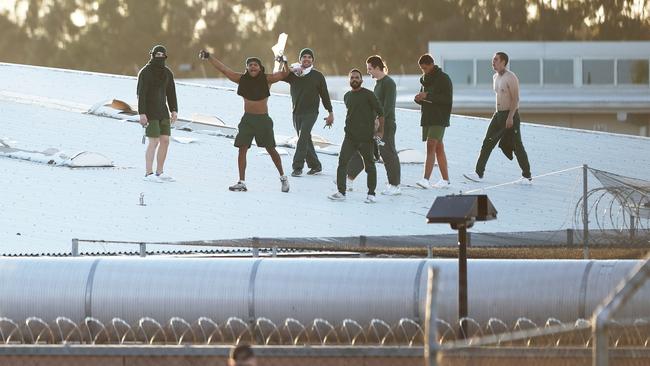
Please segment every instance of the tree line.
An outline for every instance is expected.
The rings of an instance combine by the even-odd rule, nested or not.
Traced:
[[[280,32],[289,33],[287,56],[294,62],[301,47],[311,47],[315,50],[317,67],[327,74],[345,74],[351,67],[364,67],[364,59],[371,54],[380,54],[386,58],[392,73],[418,73],[417,58],[427,51],[428,41],[558,41],[581,40],[650,40],[650,2],[642,0],[319,0],[16,0],[13,9],[5,9],[0,14],[0,61],[132,75],[147,61],[149,48],[160,42],[168,48],[169,64],[178,77],[205,77],[207,71],[196,58],[199,48],[208,47],[227,64],[242,70],[245,57],[255,55],[261,57],[268,67],[272,64],[271,48]]]

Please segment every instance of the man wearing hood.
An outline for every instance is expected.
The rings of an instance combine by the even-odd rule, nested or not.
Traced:
[[[420,57],[418,62],[423,74],[420,79],[421,91],[414,98],[415,102],[421,106],[422,141],[426,143],[426,157],[423,178],[415,183],[424,189],[435,188],[449,188],[450,184],[447,166],[447,161],[443,141],[445,130],[450,124],[450,119],[453,97],[453,91],[451,79],[441,68],[434,64],[433,56],[425,54]],[[442,178],[435,184],[430,184],[430,179],[436,158],[438,159],[438,163]]]
[[[312,140],[311,132],[319,113],[319,98],[329,115],[325,119],[326,126],[331,126],[334,120],[333,111],[325,78],[322,73],[313,67],[314,53],[311,48],[303,48],[299,54],[300,62],[292,65],[291,72],[283,81],[289,83],[293,109],[293,124],[298,136],[298,140],[292,166],[292,176],[298,176],[302,175],[305,160],[309,169],[307,175],[314,175],[322,172],[322,166],[316,154]]]
[[[161,45],[155,45],[150,52],[150,60],[140,71],[138,75],[137,91],[138,103],[138,112],[140,116],[140,124],[146,128],[145,133],[149,141],[145,155],[146,165],[145,180],[155,182],[175,181],[172,177],[164,173],[164,165],[168,150],[171,131],[171,126],[176,122],[178,109],[173,72],[164,65],[167,58],[167,49]],[[153,164],[154,156],[158,156],[155,175],[153,169]]]
[[[289,192],[289,184],[288,179],[284,174],[281,158],[276,149],[273,127],[273,122],[268,114],[268,99],[270,95],[270,85],[285,78],[288,73],[285,61],[282,71],[271,74],[266,74],[261,59],[254,57],[249,57],[246,61],[246,71],[242,73],[234,71],[208,52],[202,49],[199,53],[199,59],[207,60],[230,80],[238,84],[237,94],[243,97],[244,103],[244,114],[238,126],[238,132],[233,145],[239,149],[238,158],[239,179],[237,183],[229,187],[230,191],[246,192],[247,188],[245,181],[245,174],[247,162],[247,152],[251,145],[254,137],[258,147],[266,148],[280,175],[281,187],[281,192]]]

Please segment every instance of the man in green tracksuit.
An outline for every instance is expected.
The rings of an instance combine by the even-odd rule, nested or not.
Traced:
[[[175,181],[172,177],[163,172],[164,164],[166,159],[171,131],[171,126],[176,122],[178,109],[173,72],[164,65],[167,57],[167,49],[161,45],[155,45],[150,52],[150,61],[140,71],[138,75],[137,91],[138,103],[138,112],[140,116],[140,124],[147,129],[145,133],[149,141],[145,155],[146,165],[145,180],[155,182],[164,182]],[[157,166],[154,176],[153,167],[153,159],[157,154]]]
[[[357,69],[352,69],[349,74],[350,85],[352,89],[344,95],[344,100],[347,110],[345,125],[345,136],[340,150],[337,172],[337,187],[338,191],[327,197],[335,201],[345,201],[347,168],[350,160],[355,154],[360,154],[363,160],[367,177],[368,194],[365,203],[376,203],[375,192],[377,180],[374,159],[374,145],[373,138],[383,138],[384,112],[375,94],[370,90],[361,87],[362,81],[362,73]],[[375,132],[375,119],[379,121],[379,129]]]
[[[383,143],[378,146],[378,149],[384,164],[386,170],[388,181],[388,187],[381,193],[387,195],[400,195],[400,163],[395,144],[396,123],[395,118],[396,90],[396,84],[392,78],[387,75],[387,67],[383,59],[377,55],[369,57],[366,61],[368,74],[370,74],[376,81],[374,92],[383,108],[385,124],[384,128]],[[347,189],[352,190],[351,186],[352,182],[364,168],[363,162],[359,154],[355,154],[350,162],[348,166],[348,174]]]
[[[313,175],[322,172],[322,166],[316,154],[312,140],[311,132],[319,113],[319,98],[329,114],[325,119],[327,126],[331,126],[334,120],[333,111],[325,78],[322,73],[313,68],[314,52],[309,48],[304,48],[299,55],[300,63],[292,65],[292,71],[283,81],[289,83],[293,107],[293,124],[298,136],[297,144],[292,166],[292,176],[301,176],[305,162],[310,169],[306,174]]]

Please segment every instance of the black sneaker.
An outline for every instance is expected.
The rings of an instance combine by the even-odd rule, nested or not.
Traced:
[[[307,175],[315,175],[321,172],[322,170],[322,168],[311,168],[307,173]]]
[[[294,169],[292,173],[291,172],[291,176],[296,177],[301,176],[303,172],[302,173],[302,169]]]

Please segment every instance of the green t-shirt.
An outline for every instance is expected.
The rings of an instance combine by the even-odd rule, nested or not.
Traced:
[[[384,112],[377,98],[373,92],[365,88],[361,88],[357,91],[349,91],[344,96],[344,101],[347,108],[347,112],[345,124],[345,130],[346,138],[360,142],[372,141],[374,134],[375,119],[379,116],[383,116]]]
[[[378,99],[384,111],[385,123],[394,123],[395,121],[396,88],[396,84],[392,78],[386,75],[381,79],[377,80],[374,88],[374,92]]]

